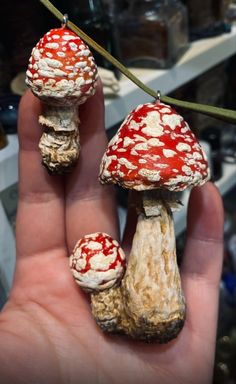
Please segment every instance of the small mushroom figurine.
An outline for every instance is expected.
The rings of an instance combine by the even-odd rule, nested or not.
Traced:
[[[137,208],[138,220],[126,271],[120,283],[99,292],[94,293],[91,298],[92,311],[97,323],[104,331],[116,333],[123,333],[133,338],[147,342],[154,341],[162,343],[170,341],[178,335],[184,324],[186,309],[176,257],[176,252],[174,228],[172,213],[180,205],[175,192],[182,191],[189,187],[204,184],[209,178],[210,174],[207,160],[199,143],[186,122],[173,108],[160,102],[141,105],[130,113],[110,142],[101,162],[100,179],[101,183],[116,183],[122,187],[139,191],[140,202]]]
[[[78,158],[80,148],[78,126],[79,122],[78,113],[78,106],[86,101],[88,97],[92,96],[95,92],[97,79],[97,67],[93,57],[88,47],[75,33],[68,29],[64,25],[60,28],[53,29],[44,35],[33,49],[29,62],[26,74],[26,83],[31,89],[33,93],[43,101],[44,107],[43,113],[39,118],[39,122],[44,126],[44,132],[40,140],[39,146],[42,156],[42,161],[50,173],[57,174],[63,173],[71,169],[75,164]]]
[[[112,239],[107,233],[98,232],[85,236],[79,240],[75,246],[71,256],[70,257],[70,267],[73,275],[78,285],[86,291],[92,293],[100,292],[106,289],[113,287],[118,284],[123,276],[125,268],[125,256],[123,251],[116,240]]]

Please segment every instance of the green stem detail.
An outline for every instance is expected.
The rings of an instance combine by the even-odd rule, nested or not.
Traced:
[[[75,24],[68,20],[67,26],[89,45],[110,62],[124,74],[128,78],[140,88],[145,92],[154,98],[158,97],[157,93],[143,83],[131,72],[122,64],[101,46],[92,39],[79,28]],[[236,111],[198,103],[189,102],[173,98],[166,96],[161,96],[161,101],[168,104],[173,105],[204,114],[214,118],[232,123],[236,123]],[[48,0],[39,0],[52,14],[62,22],[63,18],[63,14]]]

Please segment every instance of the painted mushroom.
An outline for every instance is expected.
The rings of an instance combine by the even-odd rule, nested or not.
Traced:
[[[139,191],[141,200],[138,221],[126,272],[120,286],[106,290],[92,297],[92,310],[97,322],[104,331],[115,332],[122,332],[137,339],[148,341],[166,342],[176,337],[184,324],[186,309],[176,257],[175,237],[172,210],[178,204],[174,191],[182,191],[188,187],[205,184],[209,177],[209,170],[206,158],[196,138],[183,118],[172,108],[160,102],[141,105],[131,112],[109,144],[107,150],[102,159],[100,177],[101,183],[116,183],[124,187]]]
[[[78,126],[79,122],[78,113],[78,106],[86,101],[86,99],[95,93],[97,77],[97,68],[92,55],[89,49],[83,41],[73,32],[63,26],[63,27],[51,30],[43,36],[32,51],[26,75],[26,82],[34,94],[42,100],[44,104],[43,114],[39,117],[39,121],[43,126],[45,130],[41,138],[39,145],[42,156],[42,161],[50,173],[63,173],[71,168],[76,162],[78,158],[80,148]]]
[[[91,293],[92,297],[108,289],[119,285],[124,273],[126,266],[125,254],[116,240],[112,239],[112,237],[105,233],[99,232],[84,236],[81,240],[79,240],[75,246],[71,256],[70,257],[70,268],[73,276],[77,284],[85,291]]]

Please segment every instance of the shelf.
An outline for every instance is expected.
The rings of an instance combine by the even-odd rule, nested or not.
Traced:
[[[154,90],[160,90],[162,94],[168,94],[182,85],[192,80],[214,66],[233,55],[236,51],[236,26],[233,26],[231,32],[217,37],[204,39],[192,43],[189,49],[175,66],[168,70],[133,69],[130,70],[144,83]],[[139,104],[150,101],[150,96],[140,89],[126,77],[122,77],[120,81],[120,91],[117,96],[106,100],[105,104],[106,106],[105,123],[107,129],[118,123],[134,108]]]

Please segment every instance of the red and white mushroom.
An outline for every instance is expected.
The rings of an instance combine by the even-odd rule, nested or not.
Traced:
[[[203,184],[209,176],[209,170],[206,158],[199,143],[186,122],[173,108],[161,103],[147,103],[138,107],[132,112],[128,116],[117,133],[110,142],[107,150],[102,160],[100,178],[102,182],[114,182],[126,188],[131,188],[139,191],[159,188],[171,191],[181,191],[190,186],[199,185]]]
[[[78,114],[78,105],[84,103],[87,99],[95,93],[97,77],[97,68],[92,55],[86,44],[73,32],[63,26],[63,27],[51,30],[43,36],[32,51],[26,75],[26,83],[31,88],[32,92],[44,102],[44,108],[43,115],[39,117],[39,122],[44,126],[45,132],[42,136],[39,146],[42,154],[43,163],[51,173],[62,173],[72,167],[78,158],[80,150],[78,128],[79,121]]]
[[[155,340],[159,342],[166,342],[177,336],[183,326],[185,317],[185,301],[181,287],[181,282],[176,259],[176,251],[173,219],[171,209],[176,208],[175,191],[182,191],[188,187],[201,185],[209,179],[209,170],[206,158],[200,145],[184,119],[172,108],[162,102],[141,105],[131,112],[109,144],[101,163],[100,179],[102,183],[116,183],[124,187],[140,191],[140,204],[138,208],[139,216],[126,272],[120,287],[104,291],[102,297],[94,297],[92,301],[93,312],[99,325],[105,330],[112,332],[122,332],[135,338],[147,341]]]
[[[78,241],[70,258],[70,268],[77,284],[86,291],[94,293],[116,286],[120,281],[124,274],[125,266],[125,256],[123,251],[116,240],[112,239],[109,235],[99,232],[93,234],[87,235]]]

